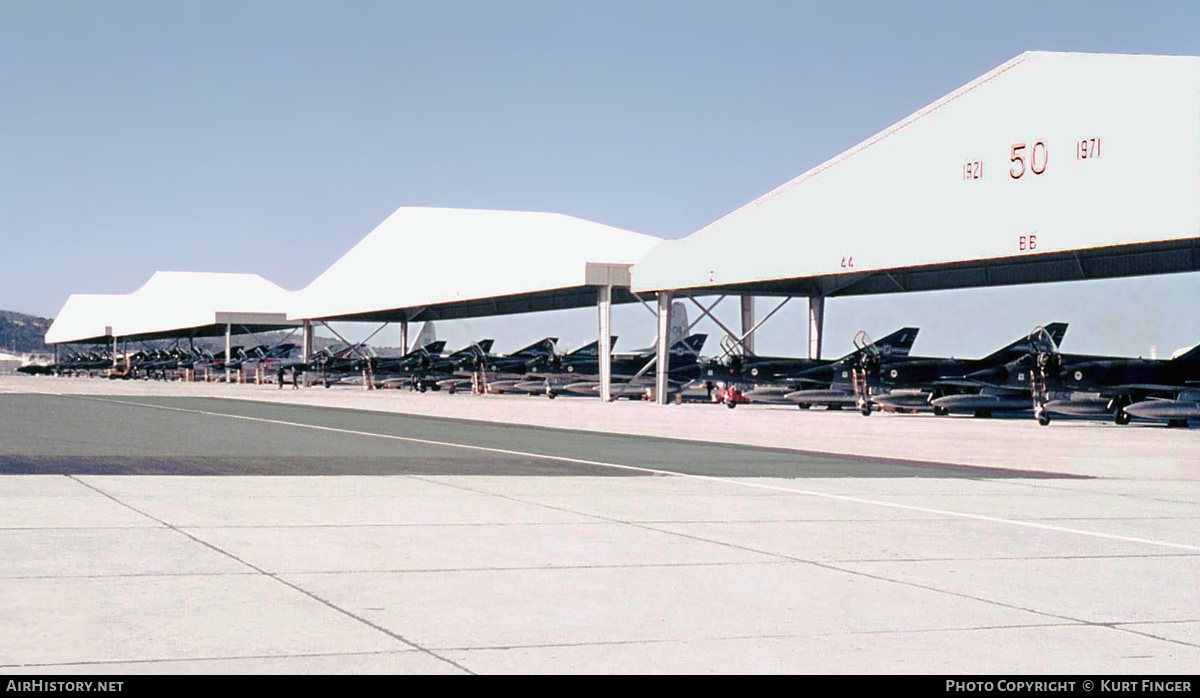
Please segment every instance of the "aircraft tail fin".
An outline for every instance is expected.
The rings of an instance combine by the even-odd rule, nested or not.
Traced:
[[[683,302],[677,301],[672,304],[669,317],[668,346],[674,347],[678,343],[687,338],[687,333],[690,328],[686,306]],[[624,353],[643,354],[652,354],[656,352],[657,342],[657,333],[646,348],[634,350],[628,350]]]
[[[294,343],[284,343],[272,348],[267,355],[272,358],[288,358],[297,347]]]
[[[412,349],[424,347],[436,341],[436,332],[432,321],[427,321],[422,326],[415,339],[410,345]]]
[[[882,354],[895,357],[904,357],[908,356],[919,332],[919,328],[911,327],[905,327],[873,342],[874,347],[878,349]]]
[[[547,337],[531,345],[518,350],[511,353],[510,356],[529,356],[550,354],[554,353],[558,338],[552,337]]]
[[[467,356],[488,353],[494,341],[493,339],[485,339],[478,342],[474,342],[452,353],[449,358],[454,359],[462,358]]]
[[[707,338],[707,334],[694,334],[680,340],[671,345],[670,350],[672,354],[682,354],[692,356],[698,356],[704,345]]]
[[[1068,327],[1068,323],[1062,322],[1055,322],[1044,326],[1044,328],[1057,347],[1061,345]]]
[[[669,331],[669,346],[672,346],[686,338],[689,327],[687,311],[686,305],[680,301],[672,302],[669,317],[670,326]]]
[[[1006,363],[1018,359],[1025,354],[1034,353],[1038,350],[1031,339],[1032,335],[1027,335],[989,354],[982,360],[997,363]],[[1040,336],[1046,337],[1053,341],[1055,347],[1059,346],[1064,338],[1068,323],[1056,322],[1045,325],[1034,332]]]
[[[596,340],[568,354],[568,356],[575,357],[582,357],[599,356],[599,341]],[[611,338],[610,348],[616,344],[618,337],[613,335]]]
[[[1200,344],[1185,351],[1179,352],[1172,356],[1172,361],[1189,362],[1200,361]]]

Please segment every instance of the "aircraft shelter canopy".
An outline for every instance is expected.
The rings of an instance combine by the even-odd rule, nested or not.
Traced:
[[[119,324],[123,319],[129,296],[101,294],[72,294],[62,308],[47,331],[44,340],[46,344],[77,343],[97,343],[106,341],[111,336],[114,323]]]
[[[299,291],[288,315],[293,319],[330,319],[390,321],[434,320],[528,312],[595,305],[597,285],[628,286],[628,267],[646,254],[660,239],[560,214],[531,212],[401,207],[305,289]],[[615,289],[613,302],[634,301],[625,289]]]
[[[886,130],[682,240],[662,242],[631,270],[634,292],[668,290],[694,295],[721,291],[816,296],[862,294],[1083,279],[1200,270],[1200,58],[1031,52],[1016,58]]]
[[[177,272],[156,272],[148,282],[129,295],[72,295],[46,335],[47,343],[99,341],[112,336],[140,340],[224,335],[228,326],[235,333],[265,331],[299,325],[285,318],[291,294],[259,276],[250,274]]]

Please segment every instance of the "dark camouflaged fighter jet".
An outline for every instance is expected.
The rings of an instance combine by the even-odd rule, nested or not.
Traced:
[[[1040,424],[1048,425],[1053,414],[1083,416],[1110,416],[1116,424],[1127,425],[1132,417],[1167,421],[1174,426],[1185,426],[1188,419],[1200,419],[1200,345],[1168,359],[1155,359],[1069,354],[1059,352],[1057,343],[1036,330],[1031,337],[1036,349],[1003,366],[973,374],[970,378],[998,385],[1026,387],[1031,393],[1031,405]]]

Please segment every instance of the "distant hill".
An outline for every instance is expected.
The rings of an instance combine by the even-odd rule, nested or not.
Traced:
[[[52,347],[47,347],[44,343],[44,335],[54,320],[32,316],[10,311],[0,311],[0,351],[17,353],[54,351]]]

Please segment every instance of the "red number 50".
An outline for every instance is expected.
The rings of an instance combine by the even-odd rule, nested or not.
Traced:
[[[1048,162],[1048,149],[1043,140],[1035,142],[1029,155],[1029,163],[1027,168],[1025,158],[1025,151],[1028,146],[1024,143],[1017,143],[1012,146],[1010,152],[1010,160],[1013,164],[1010,168],[1010,176],[1014,179],[1020,179],[1028,170],[1039,176],[1045,172]]]

